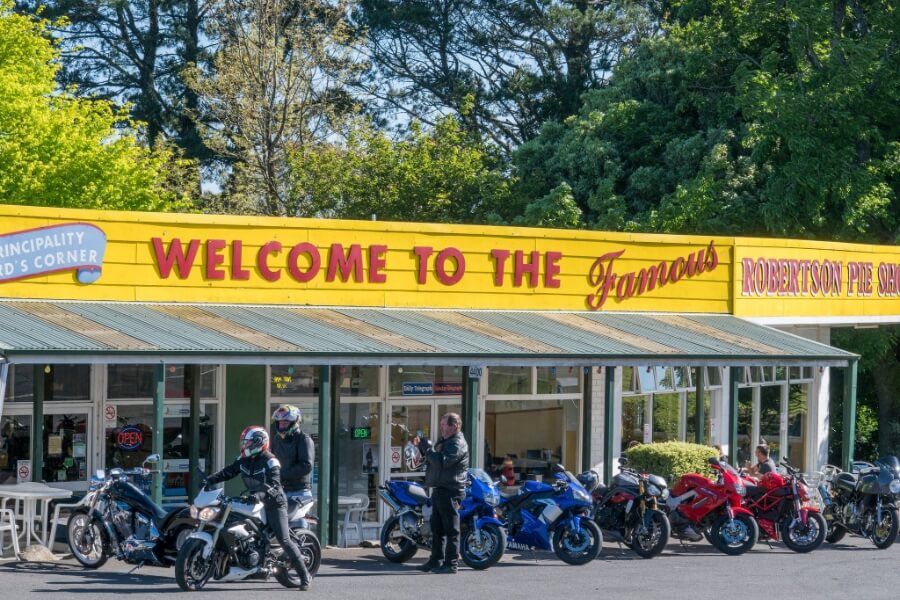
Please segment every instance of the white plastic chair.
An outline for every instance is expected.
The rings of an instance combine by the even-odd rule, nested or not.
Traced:
[[[47,541],[47,546],[52,552],[54,548],[57,526],[61,524],[65,525],[68,521],[68,515],[61,517],[60,512],[64,509],[70,512],[75,508],[81,506],[84,502],[87,496],[83,496],[77,503],[58,503],[54,505],[54,511],[51,523],[52,523]]]
[[[4,558],[0,557],[0,561],[17,560],[20,553],[18,541],[18,530],[16,524],[16,520],[14,512],[10,509],[0,509],[0,555],[5,547],[4,542],[5,533],[9,532],[12,540],[10,544],[14,551],[14,555],[9,558]]]
[[[360,499],[361,503],[359,506],[348,508],[345,513],[341,528],[340,543],[340,547],[347,547],[348,529],[353,528],[356,533],[356,539],[361,543],[363,528],[362,526],[363,518],[368,512],[369,500],[368,494],[352,494],[352,496]]]

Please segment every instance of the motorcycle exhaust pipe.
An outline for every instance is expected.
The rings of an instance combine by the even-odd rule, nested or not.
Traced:
[[[832,504],[832,500],[826,486],[824,484],[820,484],[818,487],[819,494],[821,499],[825,506],[829,506]]]
[[[390,495],[385,489],[379,490],[379,495],[385,503],[389,505],[397,513],[401,508],[400,504],[390,496]]]

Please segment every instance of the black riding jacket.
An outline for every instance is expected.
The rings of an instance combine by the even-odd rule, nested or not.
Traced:
[[[458,495],[464,492],[467,481],[467,471],[469,464],[469,455],[467,442],[460,431],[446,439],[439,439],[432,449],[426,453],[427,465],[426,469],[425,484],[436,489],[441,489]]]
[[[299,430],[282,437],[276,430],[271,433],[271,450],[281,463],[281,476],[284,489],[289,492],[301,491],[310,489],[311,483],[311,475],[315,458],[315,449],[313,439],[307,434]]]
[[[207,481],[209,485],[229,480],[240,475],[244,484],[248,491],[254,494],[268,506],[285,506],[286,502],[281,483],[281,466],[279,461],[270,451],[264,451],[254,456],[248,457],[240,456],[230,465],[208,477]]]

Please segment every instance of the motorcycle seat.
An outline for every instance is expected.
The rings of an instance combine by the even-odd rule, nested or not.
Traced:
[[[411,485],[405,490],[407,494],[411,499],[415,501],[417,505],[424,505],[428,503],[429,498],[425,489],[419,486]]]
[[[757,498],[762,496],[766,494],[767,488],[760,486],[746,484],[745,486],[746,490],[746,497],[751,498]]]
[[[311,503],[315,502],[315,498],[311,497],[288,497],[287,511],[289,515],[298,509]]]

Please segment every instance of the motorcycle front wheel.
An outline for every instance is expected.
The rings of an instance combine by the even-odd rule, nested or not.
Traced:
[[[578,532],[567,525],[561,525],[554,530],[552,538],[552,547],[557,557],[568,564],[575,565],[587,564],[598,556],[602,547],[602,534],[598,526],[592,521],[582,518]]]
[[[417,551],[417,546],[409,539],[403,536],[401,524],[399,516],[396,515],[387,520],[381,530],[380,543],[382,552],[386,559],[395,563],[402,563],[407,561],[413,557]]]
[[[880,522],[875,523],[871,538],[874,545],[880,549],[885,549],[891,546],[896,540],[898,536],[898,513],[897,509],[884,509],[882,512],[882,518]]]
[[[110,552],[108,552],[109,542],[107,533],[102,523],[85,512],[74,512],[69,518],[67,524],[67,535],[69,548],[77,561],[85,567],[93,569],[101,567],[108,559]]]
[[[782,520],[780,525],[782,541],[790,550],[800,553],[806,553],[816,549],[824,542],[827,532],[827,524],[824,517],[819,512],[807,512],[807,521],[805,525],[791,514]]]
[[[292,538],[299,550],[302,558],[311,576],[315,576],[321,564],[321,549],[319,541],[312,531],[305,529],[293,529],[291,533]],[[295,588],[300,586],[300,578],[286,559],[282,556],[285,565],[277,571],[275,575],[276,580],[283,586],[289,588]]]
[[[758,539],[759,533],[758,525],[753,517],[743,514],[735,516],[733,520],[729,519],[727,515],[723,515],[712,524],[711,534],[715,547],[725,554],[733,556],[743,554],[752,548]]]
[[[460,547],[462,558],[465,564],[474,570],[484,570],[496,564],[501,558],[505,551],[507,539],[506,530],[490,522],[480,529],[480,541],[474,527],[467,527],[463,532]]]
[[[644,558],[651,558],[661,553],[665,547],[671,532],[671,527],[667,517],[661,510],[648,510],[645,516],[645,526],[634,529],[630,546],[638,555]]]
[[[206,543],[198,539],[188,539],[179,552],[175,564],[175,579],[180,588],[185,591],[200,591],[212,576],[220,553],[214,550],[206,560],[202,555]]]

